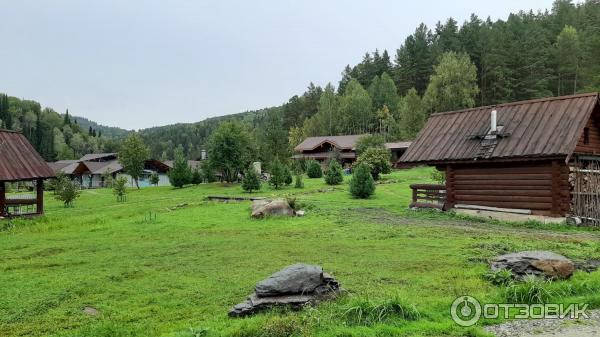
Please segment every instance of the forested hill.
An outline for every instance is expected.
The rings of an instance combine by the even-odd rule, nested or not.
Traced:
[[[110,138],[123,138],[127,136],[131,131],[117,127],[113,127],[102,125],[83,117],[77,116],[72,116],[71,119],[77,122],[77,123],[82,129],[87,130],[91,129],[96,131],[97,134],[103,135]]]

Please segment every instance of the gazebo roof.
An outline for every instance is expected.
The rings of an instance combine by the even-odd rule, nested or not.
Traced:
[[[24,135],[19,132],[0,129],[0,181],[10,182],[11,181],[30,180],[48,178],[55,176],[54,172],[37,152],[25,137]]]

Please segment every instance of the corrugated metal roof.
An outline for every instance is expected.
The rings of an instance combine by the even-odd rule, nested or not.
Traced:
[[[584,94],[549,98],[481,107],[457,111],[433,114],[411,145],[399,161],[409,163],[423,162],[438,163],[452,161],[462,161],[475,160],[482,151],[482,145],[488,146],[485,150],[485,160],[491,160],[521,158],[534,158],[571,156],[587,122],[595,108],[599,108],[598,93]],[[490,116],[493,109],[497,110],[497,124],[502,127],[496,143],[491,148],[480,138],[490,132]]]
[[[192,169],[196,169],[201,167],[201,161],[189,160],[188,161],[188,166]],[[161,162],[170,168],[173,168],[174,162],[175,161],[169,160]]]
[[[42,178],[49,178],[54,176],[54,172],[36,151],[22,133],[6,130],[0,130],[0,181],[7,181],[30,180]]]
[[[365,135],[345,135],[343,136],[330,136],[308,137],[301,143],[294,148],[294,151],[300,152],[313,150],[322,144],[328,142],[332,144],[341,149],[345,149],[350,150],[355,148],[356,143],[360,137]]]

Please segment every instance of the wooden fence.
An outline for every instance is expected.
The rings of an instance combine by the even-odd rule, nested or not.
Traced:
[[[429,208],[444,209],[446,201],[446,189],[444,185],[420,184],[413,184],[409,186],[412,190],[412,201],[409,208]]]

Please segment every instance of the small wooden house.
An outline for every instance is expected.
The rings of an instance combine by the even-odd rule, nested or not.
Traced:
[[[434,166],[445,173],[445,186],[413,185],[413,206],[431,205],[442,208],[440,200],[444,199],[443,208],[455,208],[480,209],[559,217],[571,214],[586,218],[599,217],[600,185],[594,185],[598,183],[600,156],[600,106],[598,93],[584,94],[525,101],[433,114],[399,162],[403,164],[422,164]]]
[[[44,206],[43,199],[43,180],[54,176],[53,170],[47,164],[23,135],[18,132],[6,130],[0,130],[0,218],[11,216],[34,214],[42,214]],[[15,182],[30,182],[34,185],[35,195],[25,194],[7,194],[7,183],[13,183]]]

